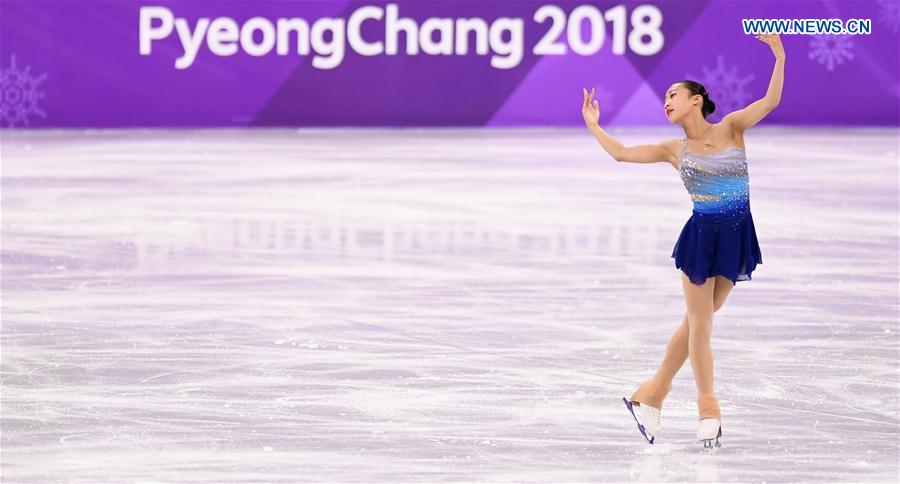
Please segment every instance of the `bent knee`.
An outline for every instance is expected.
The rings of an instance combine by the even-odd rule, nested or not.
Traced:
[[[710,312],[702,311],[696,312],[688,312],[688,319],[689,327],[691,327],[698,322],[707,322],[712,320],[714,311],[708,311]]]

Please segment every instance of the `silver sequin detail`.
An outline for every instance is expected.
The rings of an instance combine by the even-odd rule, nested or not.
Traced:
[[[687,150],[687,139],[683,138],[682,152],[679,170],[681,179],[693,202],[695,211],[715,225],[730,225],[734,228],[738,227],[749,211],[749,174],[745,151],[735,147],[730,147],[717,153],[706,155],[695,154]]]

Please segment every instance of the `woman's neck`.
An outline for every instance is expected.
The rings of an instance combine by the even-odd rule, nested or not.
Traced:
[[[698,114],[694,117],[687,120],[682,124],[687,138],[697,140],[702,140],[706,139],[709,132],[713,126]]]

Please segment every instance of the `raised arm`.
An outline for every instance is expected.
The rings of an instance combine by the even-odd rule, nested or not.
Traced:
[[[735,131],[742,132],[756,124],[777,107],[780,102],[782,93],[784,73],[785,53],[778,34],[757,34],[756,38],[766,43],[771,47],[776,59],[769,85],[765,96],[742,109],[730,113],[723,118],[723,122],[729,123]]]
[[[586,125],[606,152],[615,160],[621,162],[648,163],[667,162],[675,166],[677,158],[673,149],[673,140],[655,144],[646,144],[627,147],[613,137],[597,124],[599,119],[599,102],[593,99],[594,89],[589,92],[583,88],[584,98],[582,110]]]

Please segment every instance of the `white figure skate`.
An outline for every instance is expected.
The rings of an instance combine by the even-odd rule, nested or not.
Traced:
[[[658,408],[636,402],[633,403],[627,399],[629,398],[623,397],[626,406],[631,413],[637,423],[639,430],[645,438],[650,444],[654,443],[655,439],[661,432],[661,412]]]
[[[704,445],[704,449],[709,449],[721,447],[721,443],[719,441],[719,437],[722,437],[721,423],[719,419],[711,418],[707,418],[705,419],[700,419],[698,423],[697,437]]]

